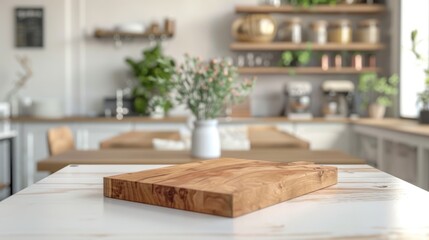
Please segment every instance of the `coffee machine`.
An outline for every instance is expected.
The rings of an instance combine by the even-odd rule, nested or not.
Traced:
[[[327,118],[338,118],[353,117],[356,112],[355,95],[354,93],[355,87],[352,81],[346,80],[327,80],[322,85],[322,90],[324,94],[323,114]]]
[[[310,109],[311,99],[312,85],[308,82],[289,82],[286,86],[285,90],[286,96],[286,102],[285,113],[288,118],[295,119],[310,119],[313,117]]]

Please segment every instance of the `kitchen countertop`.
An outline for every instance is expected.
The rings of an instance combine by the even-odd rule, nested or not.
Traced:
[[[55,122],[110,122],[108,123],[114,122],[118,123],[125,122],[169,122],[186,123],[189,118],[185,116],[177,117],[154,118],[148,117],[126,117],[120,121],[114,117],[99,117],[77,116],[71,117],[52,118],[34,117],[14,117],[10,119],[12,122],[21,123]],[[328,119],[324,118],[300,119],[290,119],[286,117],[250,117],[248,118],[220,118],[218,122],[225,123],[266,123],[289,122],[322,122],[347,123],[351,121],[350,119],[346,118],[332,118]]]
[[[382,129],[390,130],[398,132],[416,135],[427,137],[429,137],[429,124],[425,125],[420,124],[416,121],[412,120],[396,119],[361,119],[350,122],[356,125],[364,126]]]
[[[254,117],[256,118],[225,118],[219,119],[220,123],[257,124],[267,124],[290,123],[345,123],[363,126],[379,128],[394,131],[422,136],[429,137],[429,125],[422,125],[414,120],[396,119],[392,118],[380,119],[375,119],[363,118],[359,119],[337,118],[328,119],[324,118],[315,118],[307,120],[299,119],[289,119],[285,117],[276,117],[260,118]],[[181,123],[186,124],[189,118],[185,117],[170,117],[157,119],[148,117],[127,117],[122,120],[117,120],[116,118],[94,117],[75,117],[53,118],[16,117],[18,118],[12,118],[11,121],[17,123],[51,123],[55,122],[64,123],[76,122],[117,123],[125,122],[140,123]]]
[[[162,164],[180,164],[199,160],[190,157],[189,151],[159,151],[152,149],[105,149],[103,150],[76,150],[70,151],[41,160],[37,162],[37,170],[43,171],[55,172],[70,164]],[[273,161],[282,162],[305,161],[314,162],[320,164],[365,164],[364,160],[360,159],[338,151],[332,150],[318,150],[296,149],[284,149],[280,148],[266,149],[252,149],[248,151],[222,151],[222,157],[231,158],[236,158]]]
[[[170,117],[162,118],[140,117],[126,117],[120,121],[114,117],[99,117],[77,116],[71,117],[52,118],[34,117],[14,117],[10,119],[14,123],[53,123],[57,122],[62,123],[78,122],[91,123],[95,122],[96,123],[118,123],[129,122],[136,123],[140,122],[145,123],[185,123],[188,118],[186,117]]]
[[[237,218],[228,218],[118,200],[103,197],[103,177],[112,175],[161,167],[157,165],[79,165],[68,167],[23,190],[0,203],[0,239],[159,239],[284,239],[288,238],[300,239],[425,239],[429,234],[429,222],[426,218],[429,214],[429,193],[397,178],[366,165],[339,165],[339,180],[337,185],[272,206]]]

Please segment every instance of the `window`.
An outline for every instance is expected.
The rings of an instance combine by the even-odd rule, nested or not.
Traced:
[[[401,37],[400,78],[400,116],[407,118],[416,118],[418,115],[419,109],[417,105],[417,93],[423,91],[425,75],[423,69],[425,68],[424,64],[419,64],[415,57],[411,52],[411,32],[416,29],[418,32],[418,39],[423,40],[419,45],[418,51],[426,56],[429,56],[429,51],[428,47],[429,39],[429,0],[401,0]]]

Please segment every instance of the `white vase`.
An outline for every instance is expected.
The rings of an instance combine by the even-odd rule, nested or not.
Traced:
[[[385,113],[386,109],[386,107],[382,105],[376,104],[370,104],[369,109],[369,117],[372,118],[376,119],[380,119],[384,118]]]
[[[194,124],[194,128],[192,134],[191,153],[193,157],[202,159],[206,159],[219,158],[221,154],[220,139],[218,127],[218,120],[197,120]]]

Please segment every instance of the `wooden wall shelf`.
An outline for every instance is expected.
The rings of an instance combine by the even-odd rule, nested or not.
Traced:
[[[292,74],[290,75],[297,74],[358,74],[368,72],[379,72],[382,70],[379,68],[364,68],[361,70],[357,70],[351,67],[335,68],[331,68],[327,70],[323,70],[322,68],[318,67],[239,67],[238,70],[240,74]]]
[[[174,36],[172,34],[168,35],[164,33],[157,34],[139,33],[131,33],[123,32],[111,31],[101,30],[97,30],[94,32],[94,36],[97,38],[112,38],[112,39],[116,37],[123,38],[148,38],[146,39],[153,38],[161,38],[165,37],[166,38],[170,38]]]
[[[240,5],[235,8],[236,13],[294,13],[299,14],[310,13],[314,13],[321,14],[319,13],[334,14],[342,13],[365,14],[372,14],[381,13],[386,11],[386,7],[381,4],[338,4],[336,5],[322,5],[305,8],[292,6],[287,5],[278,7],[272,6],[254,6]]]
[[[331,43],[323,44],[305,43],[299,44],[282,42],[260,43],[239,42],[235,42],[230,45],[230,49],[234,51],[274,51],[297,50],[303,50],[307,49],[323,51],[344,51],[348,50],[355,51],[375,51],[384,49],[386,47],[382,44],[378,44],[356,43],[345,44]]]

